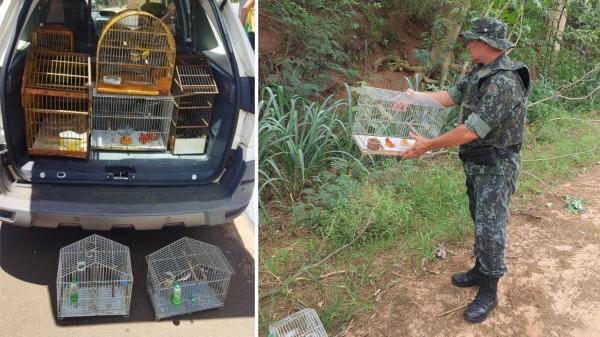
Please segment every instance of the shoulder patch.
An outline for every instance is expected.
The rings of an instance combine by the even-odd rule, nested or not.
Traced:
[[[498,88],[496,84],[490,84],[487,89],[487,94],[492,95],[496,95],[498,92]]]

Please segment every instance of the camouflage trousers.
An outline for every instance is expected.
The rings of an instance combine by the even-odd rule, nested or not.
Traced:
[[[475,239],[474,252],[481,264],[480,272],[493,277],[500,277],[507,272],[505,261],[506,235],[506,227],[509,216],[509,207],[511,196],[515,193],[517,180],[521,170],[521,155],[513,153],[506,158],[498,158],[498,164],[494,166],[476,165],[470,162],[463,163],[466,177],[467,194],[469,198],[469,206],[471,217],[474,223]]]

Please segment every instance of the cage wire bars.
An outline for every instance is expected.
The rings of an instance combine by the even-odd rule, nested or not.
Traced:
[[[177,55],[174,80],[171,91],[175,101],[169,146],[173,154],[204,154],[206,145],[213,106],[214,96],[219,93],[208,62],[204,55]]]
[[[328,336],[315,310],[311,308],[305,308],[269,326],[269,337],[326,337]]]
[[[132,10],[125,10],[109,20],[103,28],[101,36],[98,42],[97,57],[97,87],[99,93],[144,95],[153,96],[165,96],[169,94],[174,69],[176,48],[174,39],[169,29],[164,22],[150,14],[142,11]]]
[[[32,49],[49,50],[67,52],[73,53],[74,42],[73,44],[74,38],[73,31],[69,28],[56,24],[46,26],[31,28],[31,45]]]
[[[394,155],[412,145],[415,141],[409,137],[409,131],[427,138],[437,137],[443,129],[448,110],[432,98],[416,93],[408,94],[404,92],[364,86],[360,90],[357,113],[352,134],[354,140],[363,153],[390,155]],[[395,106],[400,103],[408,105],[405,112],[403,108]]]
[[[230,279],[234,271],[218,247],[185,237],[146,257],[148,265],[147,282],[147,290],[156,314],[156,321],[164,318],[223,306]]]
[[[57,279],[57,315],[59,319],[66,317],[110,315],[121,315],[128,316],[131,300],[133,278],[129,248],[123,245],[97,235],[93,235],[60,249]]]
[[[93,97],[93,105],[91,143],[92,149],[139,151],[162,150],[166,149],[169,135],[174,101],[172,96],[142,96],[107,94],[99,93],[94,88]]]
[[[89,55],[85,54],[69,53],[33,49],[28,52],[24,71],[22,103],[24,108],[27,146],[30,155],[61,156],[83,158],[87,159],[89,154],[89,139],[91,104],[91,67]]]

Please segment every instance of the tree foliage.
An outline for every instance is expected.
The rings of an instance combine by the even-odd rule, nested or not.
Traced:
[[[468,29],[476,18],[486,16],[499,18],[507,24],[509,39],[518,45],[509,55],[527,64],[532,71],[535,83],[542,81],[546,87],[556,88],[576,80],[600,62],[600,1],[592,0],[474,0],[469,2],[456,0],[407,0],[399,1],[385,0],[375,1],[353,0],[264,0],[260,8],[260,31],[277,37],[278,44],[260,55],[261,85],[282,85],[287,93],[306,97],[323,94],[336,80],[350,82],[367,79],[370,75],[367,59],[379,55],[401,54],[404,42],[399,37],[400,32],[390,29],[390,23],[400,20],[407,26],[420,28],[417,38],[423,42],[409,55],[405,49],[406,62],[423,65],[418,70],[433,81],[458,75],[468,55],[464,42],[449,33],[454,24],[460,24],[461,30]],[[564,10],[560,13],[568,18],[563,32],[557,32],[557,10]],[[585,94],[596,88],[593,81],[588,81],[572,94]],[[450,56],[450,60],[440,59],[440,54]],[[437,81],[440,88],[448,84]],[[556,43],[560,45],[560,51],[555,50]],[[392,70],[403,70],[398,66]]]

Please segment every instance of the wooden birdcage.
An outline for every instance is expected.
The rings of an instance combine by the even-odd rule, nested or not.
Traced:
[[[55,24],[47,27],[36,27],[31,30],[31,41],[32,49],[47,50],[66,52],[73,52],[74,38],[73,31],[69,28]]]
[[[169,141],[169,148],[173,154],[203,154],[205,151],[212,111],[214,98],[218,91],[210,66],[205,56],[199,55],[178,55],[175,70],[175,77],[172,88],[172,93],[175,100],[175,107],[171,129],[171,135]]]
[[[88,158],[89,149],[91,82],[90,74],[91,70],[90,57],[85,54],[81,54],[36,50],[30,50],[27,56],[23,81],[22,100],[25,113],[26,135],[27,144],[29,153],[33,155],[62,156],[80,158]]]
[[[174,70],[176,48],[174,39],[167,25],[159,19],[146,12],[134,10],[128,10],[120,13],[109,20],[104,27],[98,43],[97,54],[97,87],[99,93],[144,95],[149,96],[165,96],[169,94]]]

